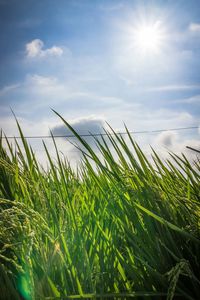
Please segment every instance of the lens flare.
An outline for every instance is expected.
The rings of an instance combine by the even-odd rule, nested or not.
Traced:
[[[21,275],[18,279],[18,289],[20,293],[23,297],[26,300],[31,300],[32,298],[31,294],[31,290],[30,281],[28,276],[24,274],[25,275]]]

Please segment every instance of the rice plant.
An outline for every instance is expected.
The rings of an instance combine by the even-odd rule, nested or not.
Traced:
[[[7,151],[3,145],[3,137],[0,138],[0,286],[0,299],[127,299],[131,298],[150,299],[199,299],[200,291],[200,167],[199,160],[194,164],[190,163],[184,155],[180,156],[171,153],[171,159],[163,161],[152,148],[153,163],[149,161],[126,128],[129,142],[112,130],[106,131],[108,137],[94,138],[101,157],[96,152],[61,116],[57,114],[76,137],[81,145],[83,159],[76,173],[67,161],[61,158],[54,139],[52,135],[57,156],[56,163],[51,156],[46,145],[44,147],[50,167],[45,171],[39,164],[33,150],[24,137],[20,125],[16,122],[23,144],[22,148],[15,140],[15,150],[6,139]]]

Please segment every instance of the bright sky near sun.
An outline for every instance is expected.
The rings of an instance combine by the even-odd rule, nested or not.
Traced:
[[[0,126],[7,135],[17,135],[17,130],[10,108],[14,111],[22,126],[25,135],[48,135],[51,128],[55,134],[64,134],[68,132],[50,108],[59,112],[81,133],[99,133],[107,120],[115,130],[123,130],[123,122],[132,130],[151,130],[182,127],[200,126],[200,0],[154,0],[147,1],[109,0],[0,0]],[[137,140],[144,146],[150,144],[157,148],[164,147],[173,151],[184,151],[186,145],[200,147],[199,139],[200,129],[177,132],[172,131],[151,135],[137,135]],[[42,151],[41,141],[33,141],[33,146],[42,158]],[[65,150],[73,153],[73,147]]]

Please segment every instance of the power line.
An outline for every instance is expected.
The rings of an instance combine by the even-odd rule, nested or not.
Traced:
[[[198,129],[200,127],[196,126],[193,126],[189,127],[183,127],[179,128],[163,129],[152,130],[136,131],[129,131],[130,134],[147,134],[163,132],[170,131],[177,131],[194,129]],[[91,137],[104,136],[108,136],[109,134],[114,135],[114,133],[95,133],[93,134],[89,133],[87,134],[79,134],[80,137]],[[24,136],[25,139],[48,139],[48,138],[52,139],[52,136],[50,135],[38,135],[34,136]],[[54,138],[76,138],[76,136],[74,135],[53,135]],[[11,139],[21,139],[21,136],[11,136],[5,137],[7,136],[2,136],[2,138]],[[126,135],[129,133],[125,132],[116,132],[116,134],[121,135]]]

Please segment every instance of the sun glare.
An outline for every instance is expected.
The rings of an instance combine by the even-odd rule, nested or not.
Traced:
[[[134,48],[145,54],[152,53],[157,53],[161,50],[165,37],[164,29],[162,28],[162,24],[158,21],[152,24],[144,24],[136,26],[133,30],[133,38]]]

